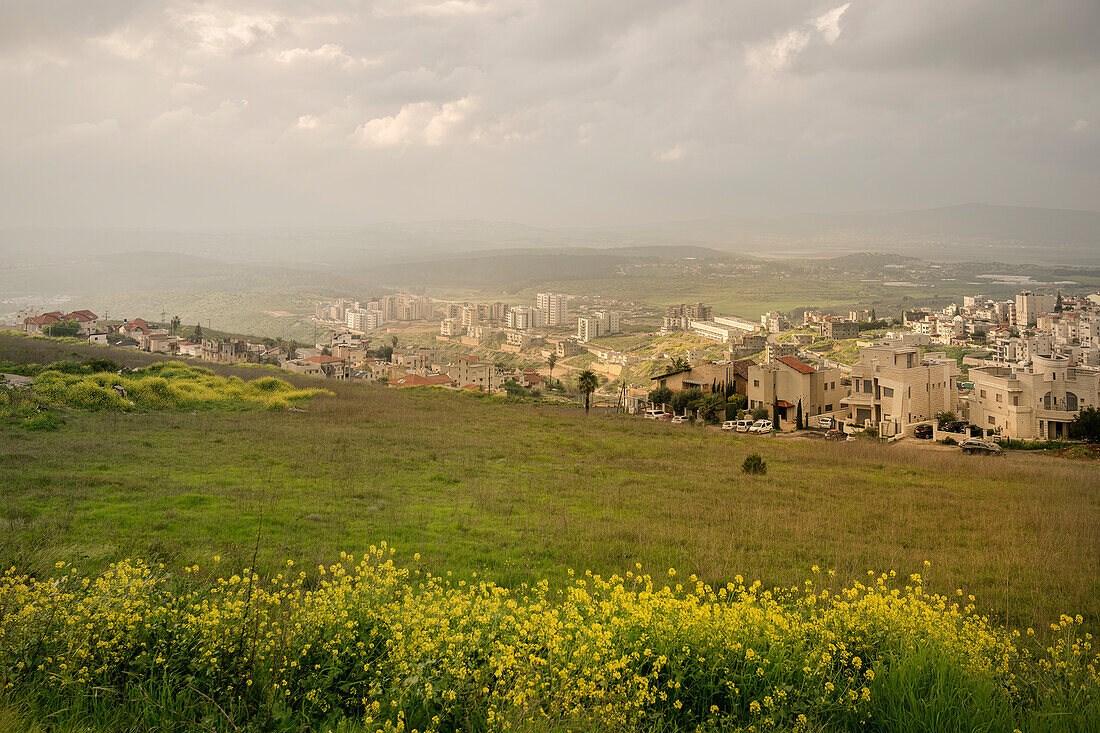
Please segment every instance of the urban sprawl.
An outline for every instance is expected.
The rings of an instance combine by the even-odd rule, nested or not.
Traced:
[[[347,298],[318,302],[313,318],[322,337],[309,346],[277,339],[212,338],[176,319],[156,324],[140,318],[108,322],[89,310],[22,314],[21,329],[30,334],[80,337],[96,343],[224,363],[268,363],[296,373],[334,379],[379,382],[394,387],[423,386],[568,399],[575,394],[570,375],[590,371],[600,379],[595,405],[677,422],[700,417],[759,432],[817,428],[848,434],[864,430],[885,439],[938,436],[946,415],[976,438],[1047,440],[1063,438],[1079,409],[1100,406],[1100,293],[1082,297],[1024,291],[1013,300],[995,301],[976,295],[942,309],[919,308],[881,319],[873,310],[852,310],[845,316],[810,310],[765,313],[757,321],[716,313],[705,303],[672,305],[661,313],[649,306],[560,293],[541,293],[529,304],[448,302],[421,295],[389,295],[363,302]],[[721,395],[724,415],[698,409],[703,399],[685,400],[689,396]],[[642,316],[660,317],[660,330],[640,328]],[[408,343],[407,326],[418,326],[420,338]]]

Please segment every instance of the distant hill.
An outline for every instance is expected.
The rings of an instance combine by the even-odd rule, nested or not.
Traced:
[[[352,264],[364,269],[375,264],[399,263],[505,250],[698,246],[766,257],[803,255],[819,257],[865,251],[883,251],[949,261],[969,260],[1050,264],[1096,264],[1100,257],[1100,212],[991,205],[974,203],[930,209],[866,214],[806,214],[766,217],[744,217],[651,223],[626,226],[542,228],[509,222],[447,220],[403,223],[390,222],[360,227],[308,227],[287,229],[198,231],[88,230],[36,227],[0,228],[0,263],[7,265],[57,262],[136,251],[180,253],[230,262],[316,268]]]

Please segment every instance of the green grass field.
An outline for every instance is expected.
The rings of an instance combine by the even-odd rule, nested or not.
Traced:
[[[719,584],[739,573],[772,584],[795,583],[813,565],[836,569],[837,584],[861,577],[868,569],[912,572],[929,559],[928,584],[939,590],[970,589],[994,615],[1018,627],[1044,626],[1063,612],[1083,612],[1094,627],[1100,616],[1100,506],[1096,464],[1014,453],[1000,462],[899,444],[841,444],[749,437],[562,408],[497,403],[448,392],[399,390],[323,382],[337,394],[306,403],[307,412],[64,413],[65,427],[47,435],[5,427],[0,435],[0,563],[41,572],[60,559],[103,564],[127,556],[153,557],[174,563],[201,562],[216,554],[247,565],[259,536],[262,567],[272,568],[288,556],[319,563],[386,539],[406,558],[419,551],[428,566],[461,572],[480,571],[505,584],[564,576],[567,567],[611,574],[639,562],[656,567],[674,565]],[[0,358],[40,363],[84,353],[137,363],[152,361],[150,355],[1,335]],[[744,477],[737,467],[754,450],[770,465],[767,477]],[[214,366],[217,373],[261,377],[270,371]],[[297,386],[319,386],[315,380],[286,375]]]

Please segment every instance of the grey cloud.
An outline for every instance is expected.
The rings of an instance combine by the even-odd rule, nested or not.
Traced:
[[[735,212],[920,207],[965,201],[1087,207],[1100,198],[1100,66],[1091,32],[1100,25],[1100,4],[1083,0],[925,3],[890,0],[734,2],[727,0],[313,0],[302,2],[18,0],[0,5],[0,95],[11,103],[0,114],[0,216],[4,221],[113,224],[316,223],[451,216],[528,219],[537,223],[585,223],[712,216]]]

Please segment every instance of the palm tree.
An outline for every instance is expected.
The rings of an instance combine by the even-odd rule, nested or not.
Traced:
[[[584,394],[585,400],[585,410],[587,415],[590,408],[590,397],[597,387],[599,383],[597,375],[589,369],[585,369],[577,375],[576,381],[578,390]]]
[[[548,383],[549,388],[553,389],[553,383],[552,376],[553,370],[557,362],[557,356],[554,352],[547,357],[547,363],[549,368]]]
[[[172,334],[174,335],[179,331],[181,324],[181,318],[177,315],[172,318],[170,323],[171,329]]]

